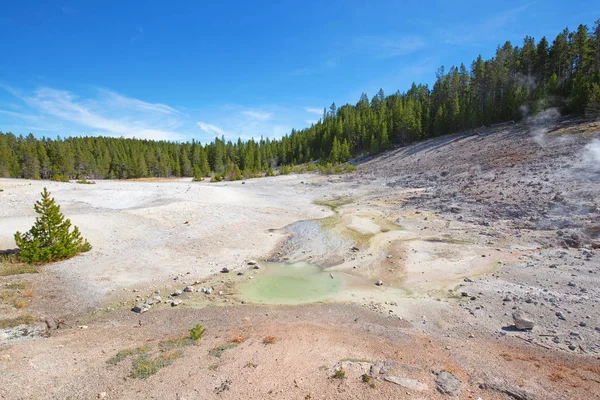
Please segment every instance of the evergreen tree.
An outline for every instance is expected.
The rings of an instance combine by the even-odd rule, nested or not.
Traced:
[[[72,231],[70,231],[71,223],[69,219],[65,219],[64,215],[60,212],[60,206],[56,204],[54,198],[50,198],[50,193],[44,188],[41,199],[35,203],[34,209],[38,215],[33,226],[30,231],[23,234],[16,232],[14,236],[16,243],[20,250],[19,257],[23,260],[29,262],[47,262],[60,260],[72,257],[82,252],[86,252],[91,250],[91,245],[81,237],[78,227],[74,226]]]

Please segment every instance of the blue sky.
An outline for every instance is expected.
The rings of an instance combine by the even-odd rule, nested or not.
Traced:
[[[507,40],[518,46],[526,34],[538,39],[546,35],[550,42],[566,26],[574,30],[580,22],[591,27],[600,16],[600,1],[500,1],[296,1],[124,1],[100,0],[55,2],[22,0],[2,3],[0,21],[0,131],[47,136],[105,135],[170,140],[212,140],[215,135],[237,138],[279,137],[292,129],[310,126],[330,104],[356,103],[362,91],[371,97],[382,87],[387,94],[408,89],[412,81],[432,84],[438,66],[467,65],[479,54],[487,58],[494,54],[496,46]]]

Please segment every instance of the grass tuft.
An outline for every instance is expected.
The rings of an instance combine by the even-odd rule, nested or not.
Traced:
[[[0,329],[12,328],[13,327],[21,325],[28,325],[33,323],[34,322],[34,318],[30,315],[29,314],[25,314],[15,318],[1,319],[0,320]]]
[[[344,379],[345,377],[345,372],[341,366],[338,370],[337,368],[336,370],[332,377],[335,379]]]
[[[117,354],[107,361],[107,364],[114,365],[122,361],[128,357],[135,355],[145,354],[151,349],[147,346],[142,346],[137,348],[121,350]]]
[[[38,266],[24,263],[20,261],[17,254],[2,254],[0,257],[0,276],[7,276],[23,274],[30,273],[39,273],[40,269]]]
[[[237,347],[239,345],[236,343],[229,343],[231,344],[226,344],[209,350],[210,355],[215,357],[220,358],[225,350]]]
[[[273,344],[278,341],[278,338],[274,336],[266,336],[263,340],[263,344],[267,345],[269,344]]]
[[[131,376],[136,379],[144,379],[148,378],[159,371],[162,368],[172,364],[173,361],[182,356],[181,350],[170,350],[161,354],[155,358],[151,358],[146,354],[141,355],[132,361],[132,369]]]

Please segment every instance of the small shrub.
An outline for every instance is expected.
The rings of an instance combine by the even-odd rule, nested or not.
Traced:
[[[338,370],[337,368],[333,376],[334,379],[344,379],[345,377],[345,372],[341,366]]]
[[[236,343],[238,344],[242,343],[246,341],[246,338],[240,335],[235,335],[231,340],[232,343]]]
[[[371,388],[375,388],[376,386],[374,379],[369,375],[367,374],[363,374],[361,378],[362,378],[362,382],[369,384],[369,385]]]
[[[19,257],[21,260],[29,262],[39,262],[43,263],[60,260],[72,257],[82,252],[86,252],[92,249],[88,241],[83,239],[80,234],[78,227],[74,226],[71,232],[71,223],[69,219],[65,219],[64,215],[60,212],[60,206],[56,204],[54,199],[50,198],[50,194],[45,187],[42,193],[42,199],[35,203],[34,208],[38,215],[33,226],[30,231],[23,234],[16,232],[14,236],[16,243],[20,250]]]
[[[208,370],[212,371],[216,371],[218,369],[218,365],[217,364],[213,364],[209,366],[208,369]]]
[[[273,336],[266,336],[263,340],[263,344],[267,345],[270,344],[274,344],[278,339],[277,337]]]
[[[194,176],[193,179],[194,182],[197,182],[204,181],[204,177],[200,176]]]
[[[55,174],[57,175],[53,175],[51,179],[52,181],[61,182],[70,182],[70,178],[68,176],[59,174]]]
[[[213,176],[210,181],[211,182],[221,182],[223,179],[223,177],[217,174],[218,175]]]
[[[279,175],[287,175],[291,173],[292,171],[291,167],[287,165],[284,165],[280,167],[279,171]]]
[[[199,341],[207,329],[203,327],[203,326],[197,323],[191,330],[190,328],[190,338],[195,341]]]
[[[84,178],[83,179],[77,180],[76,183],[81,184],[95,184],[97,183],[93,181],[89,181]]]

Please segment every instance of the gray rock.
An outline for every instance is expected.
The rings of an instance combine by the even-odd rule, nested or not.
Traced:
[[[159,303],[163,300],[162,299],[160,296],[154,296],[147,299],[146,302],[147,305],[151,305]]]
[[[510,386],[503,383],[497,382],[487,382],[479,386],[482,390],[494,391],[502,393],[507,395],[511,398],[517,400],[534,400],[535,396],[531,393],[523,389]]]
[[[521,310],[516,310],[512,315],[515,327],[520,330],[532,330],[535,324],[531,315]]]
[[[225,267],[223,267],[220,272],[223,273],[228,273],[230,272],[229,268]]]
[[[441,393],[446,394],[452,396],[456,396],[460,395],[462,385],[462,381],[453,375],[446,371],[442,371],[438,372],[434,372],[434,378],[436,385],[436,389]]]
[[[184,291],[177,289],[179,290],[175,290],[172,294],[172,296],[178,296],[182,294],[183,292]]]
[[[149,310],[150,306],[148,304],[144,304],[138,303],[140,304],[137,304],[130,310],[137,313],[143,313]]]
[[[174,307],[175,307],[183,303],[183,300],[177,299],[178,300],[174,300],[171,302],[171,306]]]
[[[562,320],[566,320],[565,316],[564,315],[561,311],[556,312],[555,314],[558,318]]]
[[[252,260],[247,263],[247,264],[251,266],[253,266],[257,265],[257,262],[253,260]]]
[[[189,293],[194,291],[194,288],[191,286],[186,286],[183,290],[183,292],[187,292]]]
[[[402,378],[394,376],[387,376],[383,378],[385,381],[393,383],[408,389],[419,391],[423,391],[428,390],[428,386],[425,384],[415,379],[406,378]]]
[[[383,285],[383,281],[381,280],[377,280],[379,281],[376,281],[375,285],[377,286],[381,286]]]
[[[211,294],[212,292],[212,288],[206,288],[205,291],[206,294]]]

